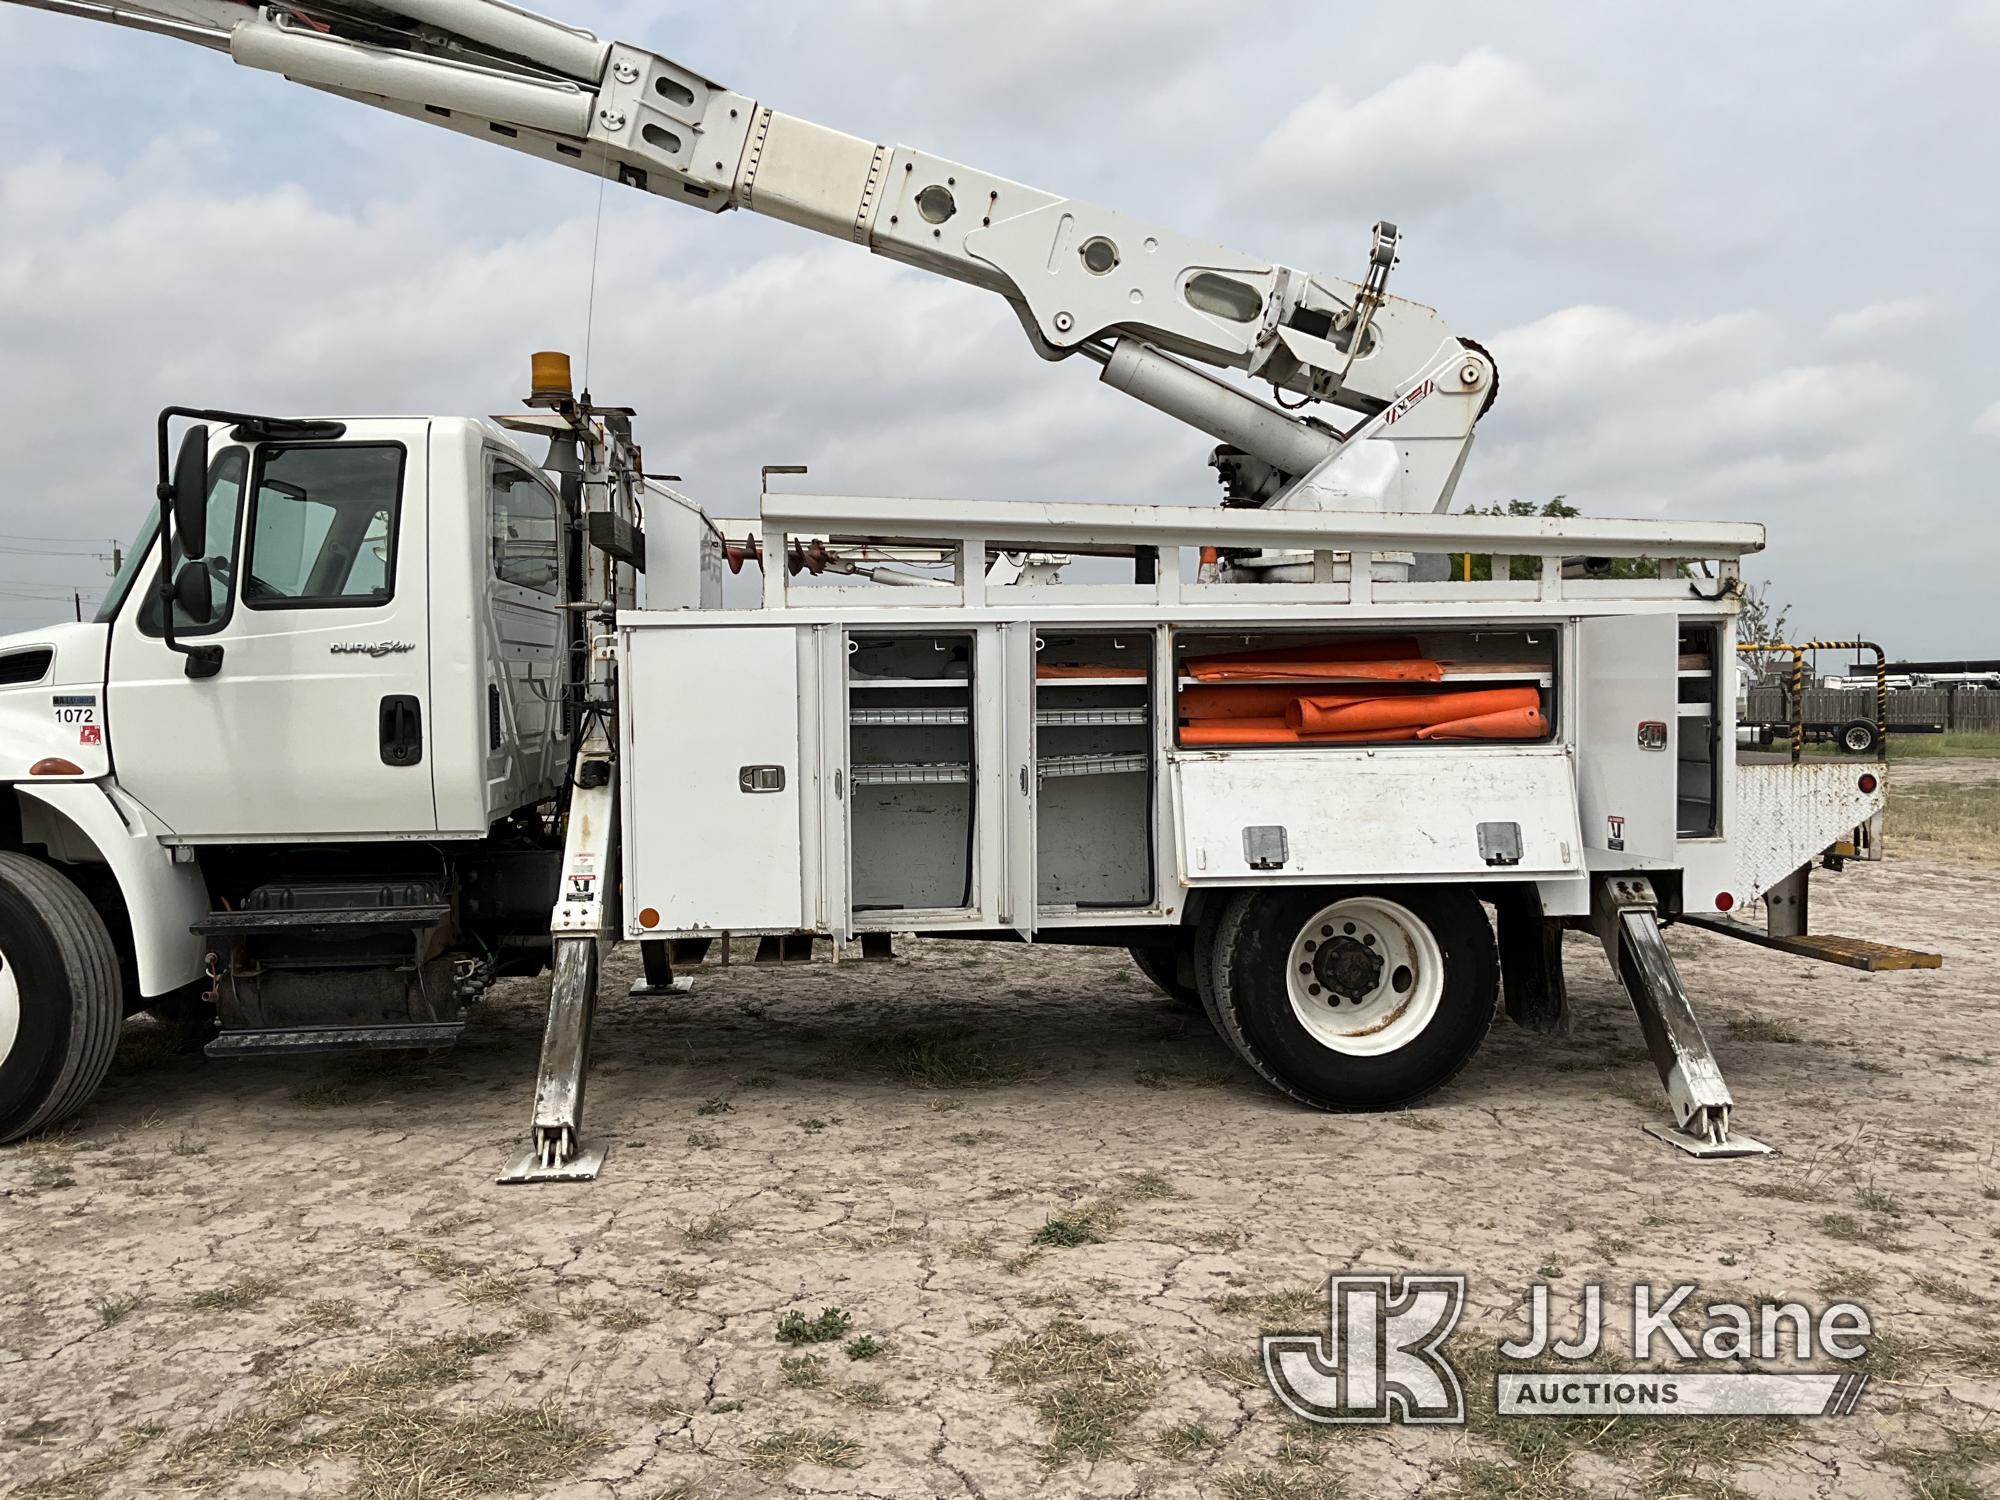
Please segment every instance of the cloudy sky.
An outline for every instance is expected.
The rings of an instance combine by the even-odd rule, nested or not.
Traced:
[[[2000,0],[1894,8],[1842,4],[1317,6],[1078,0],[971,7],[905,0],[637,5],[567,0],[563,18],[648,46],[775,107],[883,141],[906,143],[1294,266],[1355,277],[1375,218],[1404,226],[1404,259],[1391,285],[1496,352],[1504,381],[1458,492],[1461,504],[1564,494],[1590,514],[1763,520],[1772,544],[1749,568],[1805,632],[1878,637],[1896,654],[2000,656],[2000,383],[1994,80],[2000,76]],[[152,415],[167,402],[288,411],[498,412],[523,393],[528,351],[561,346],[582,357],[598,188],[591,179],[316,94],[161,39],[0,7],[0,629],[69,614],[68,589],[101,590],[107,552],[148,503]],[[747,214],[710,217],[614,187],[604,201],[589,379],[599,399],[637,406],[649,457],[720,514],[753,511],[760,463],[805,463],[825,491],[1213,503],[1206,440],[1098,385],[1089,363],[1042,364],[1000,301]]]

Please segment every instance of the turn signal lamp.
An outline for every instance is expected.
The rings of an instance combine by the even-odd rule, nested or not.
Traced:
[[[69,760],[58,757],[49,757],[38,761],[30,769],[30,776],[79,776],[84,774],[82,768]]]
[[[531,394],[527,404],[534,406],[558,406],[575,400],[570,357],[565,353],[554,351],[535,352],[531,358]]]

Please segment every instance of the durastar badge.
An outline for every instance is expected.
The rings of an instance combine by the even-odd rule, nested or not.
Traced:
[[[410,653],[416,649],[415,643],[406,641],[388,641],[373,643],[335,642],[330,647],[330,653],[336,655],[363,655],[378,659],[389,655]]]

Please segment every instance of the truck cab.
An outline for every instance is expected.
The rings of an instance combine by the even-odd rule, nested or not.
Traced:
[[[0,851],[0,907],[34,953],[0,955],[0,1140],[40,1127],[109,1055],[109,1041],[126,1012],[216,1001],[223,1035],[251,1051],[444,1042],[456,1029],[459,1000],[487,976],[541,966],[560,844],[550,815],[567,777],[573,714],[566,681],[590,626],[577,610],[582,497],[495,423],[467,418],[372,418],[207,424],[199,548],[162,543],[156,506],[94,621],[0,638]],[[68,1027],[31,992],[65,985],[88,996]]]

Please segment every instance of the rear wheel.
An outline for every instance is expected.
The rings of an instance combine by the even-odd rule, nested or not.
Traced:
[[[1165,995],[1183,1008],[1198,1010],[1203,1005],[1195,981],[1195,970],[1191,943],[1183,941],[1170,946],[1133,945],[1128,951],[1136,967]]]
[[[0,852],[0,1144],[52,1127],[78,1110],[93,1094],[109,1068],[124,1018],[117,952],[101,916],[71,881],[48,865],[15,853]]]
[[[1880,747],[1881,737],[1875,724],[1867,720],[1856,720],[1843,725],[1838,734],[1839,747],[1847,753],[1860,755],[1871,754]]]
[[[1241,895],[1224,908],[1213,935],[1211,989],[1219,1030],[1262,1076],[1296,1099],[1327,1110],[1379,1110],[1413,1104],[1449,1081],[1468,1062],[1488,1030],[1498,991],[1497,955],[1484,912],[1470,892],[1449,888],[1407,887],[1390,889],[1265,891]]]

